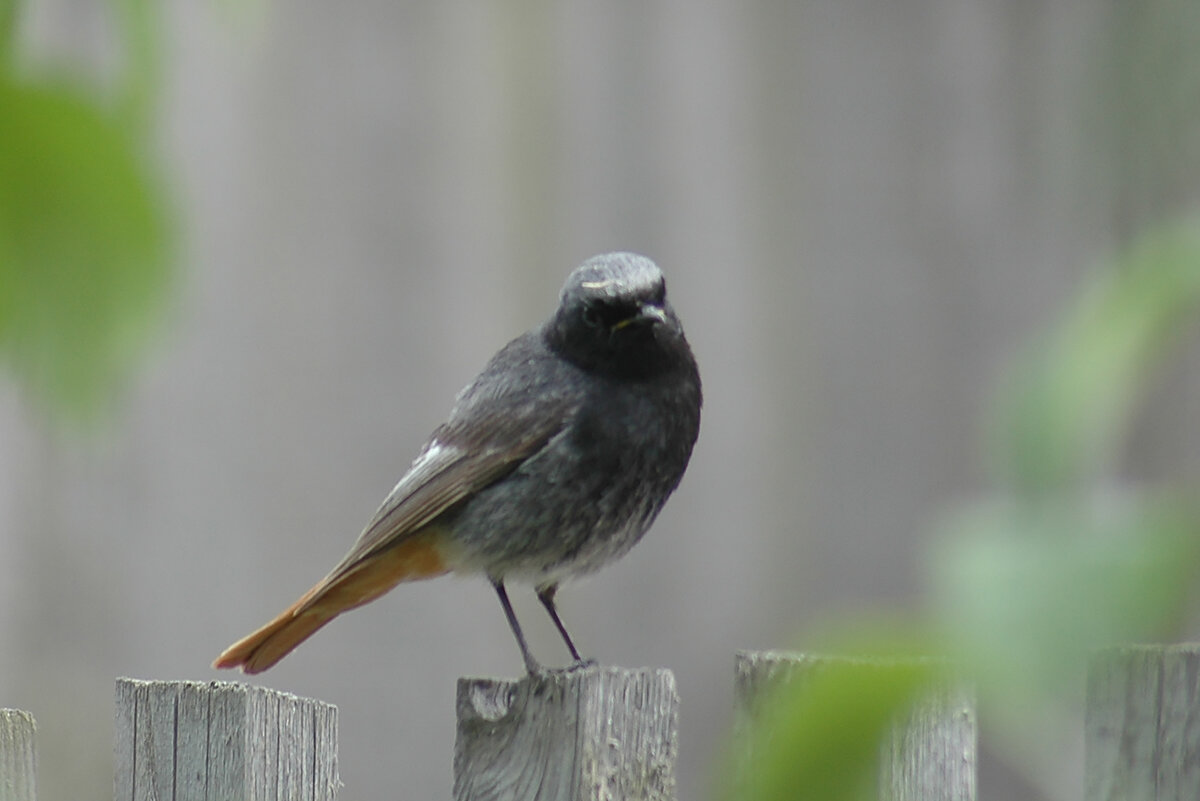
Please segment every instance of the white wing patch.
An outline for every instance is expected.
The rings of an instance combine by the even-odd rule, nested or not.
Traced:
[[[431,473],[438,472],[446,463],[454,461],[460,457],[462,452],[460,448],[445,445],[434,439],[418,456],[413,462],[409,469],[401,478],[388,496],[389,501],[407,494],[409,486],[415,485],[420,486]]]

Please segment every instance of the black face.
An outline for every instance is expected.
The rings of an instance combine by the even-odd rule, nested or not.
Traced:
[[[650,259],[632,254],[618,253],[596,257],[575,270],[568,279],[562,293],[559,307],[549,326],[549,342],[566,357],[585,368],[617,376],[648,377],[669,369],[680,347],[686,348],[680,323],[666,300],[664,278]]]

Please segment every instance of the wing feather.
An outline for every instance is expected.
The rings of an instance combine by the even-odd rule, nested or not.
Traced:
[[[408,539],[453,506],[505,476],[538,451],[563,428],[566,419],[562,406],[552,411],[542,407],[539,413],[512,417],[513,409],[505,409],[503,415],[474,417],[475,424],[465,427],[444,426],[437,431],[409,470],[383,502],[350,551],[322,582],[332,582],[352,571],[365,560]]]

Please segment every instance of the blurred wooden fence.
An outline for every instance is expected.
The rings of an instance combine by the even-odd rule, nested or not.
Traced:
[[[458,734],[454,757],[454,798],[460,801],[515,799],[674,800],[678,701],[673,674],[666,669],[589,668],[515,680],[460,679],[457,700]],[[227,682],[198,683],[118,679],[116,691],[114,796],[118,801],[212,799],[327,801],[338,795],[336,706],[272,690]],[[1089,665],[1087,689],[1085,800],[1132,799],[1179,800],[1200,798],[1200,645],[1123,647],[1100,652]],[[971,690],[950,680],[933,688],[895,723],[879,749],[878,797],[892,801],[973,801],[976,793],[976,715]],[[739,730],[744,731],[760,716],[767,687],[806,681],[823,669],[854,660],[769,652],[738,654],[736,675]],[[27,712],[0,709],[0,801],[34,801],[36,767],[35,722]],[[894,670],[903,663],[874,662],[871,670]]]

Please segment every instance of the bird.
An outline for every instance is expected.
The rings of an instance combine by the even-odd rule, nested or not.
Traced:
[[[477,377],[458,393],[447,420],[437,427],[341,561],[325,577],[270,622],[228,647],[213,663],[213,668],[239,668],[250,675],[270,668],[338,615],[377,599],[401,583],[448,574],[481,575],[492,583],[529,675],[544,671],[530,650],[507,594],[506,582],[531,584],[576,664],[586,664],[557,612],[555,600],[561,582],[591,573],[624,555],[641,539],[680,482],[699,436],[702,390],[698,367],[678,317],[667,299],[664,275],[650,258],[619,251],[593,257],[570,272],[551,317],[497,351]]]

